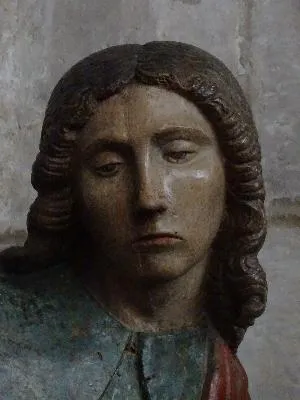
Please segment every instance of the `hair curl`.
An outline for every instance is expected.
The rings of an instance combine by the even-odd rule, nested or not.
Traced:
[[[115,46],[93,54],[73,66],[60,80],[53,91],[48,104],[42,129],[39,151],[32,170],[32,184],[38,194],[29,211],[27,219],[28,237],[23,248],[10,248],[0,255],[6,272],[24,273],[70,259],[79,223],[76,217],[72,181],[72,168],[73,154],[77,136],[95,111],[98,103],[119,92],[127,85],[134,82],[164,87],[181,95],[190,100],[203,112],[214,127],[220,147],[225,159],[225,172],[227,184],[226,209],[224,220],[214,243],[213,262],[209,271],[207,286],[207,309],[215,326],[232,349],[236,350],[246,330],[265,309],[267,290],[266,276],[256,257],[266,236],[266,220],[264,206],[265,195],[262,174],[260,149],[257,132],[249,106],[237,81],[222,62],[210,54],[191,45],[175,42],[151,42],[144,45],[127,45]]]

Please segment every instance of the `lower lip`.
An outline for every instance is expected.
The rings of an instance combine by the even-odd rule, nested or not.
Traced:
[[[158,237],[156,238],[141,240],[134,242],[133,246],[134,250],[145,250],[153,248],[160,248],[169,247],[174,245],[179,242],[180,242],[180,238],[170,237]]]

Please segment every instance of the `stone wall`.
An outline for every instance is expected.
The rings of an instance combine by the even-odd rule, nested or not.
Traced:
[[[84,2],[75,0],[25,0],[21,2],[14,0],[0,0],[1,47],[0,82],[0,148],[0,234],[24,230],[27,209],[35,194],[30,187],[30,169],[37,149],[44,110],[52,88],[61,75],[76,61],[92,52],[114,44],[133,42],[142,43],[153,39],[185,41],[203,48],[220,57],[235,74],[244,88],[252,106],[261,137],[264,172],[268,195],[268,202],[290,199],[294,204],[300,201],[300,186],[299,182],[300,164],[299,150],[300,142],[299,102],[300,90],[299,70],[300,66],[300,8],[298,0],[273,1],[251,0],[163,0],[91,0]]]
[[[25,235],[26,213],[35,195],[30,185],[30,170],[37,151],[44,110],[51,91],[57,80],[73,63],[92,52],[111,45],[131,42],[142,43],[152,40],[173,40],[187,42],[203,48],[221,58],[234,73],[242,85],[251,104],[260,134],[263,153],[263,163],[268,199],[268,209],[299,216],[300,192],[300,127],[299,109],[300,97],[300,0],[88,0],[0,0],[1,61],[0,68],[0,242],[2,246],[22,239]],[[255,339],[250,336],[250,343],[255,353]],[[279,395],[278,400],[293,398]],[[268,399],[258,395],[254,399]],[[255,363],[248,369],[255,370]],[[276,351],[275,347],[269,351]]]

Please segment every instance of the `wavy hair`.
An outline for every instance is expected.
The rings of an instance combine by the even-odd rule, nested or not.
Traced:
[[[232,349],[236,350],[246,330],[265,309],[267,290],[266,276],[256,257],[266,236],[266,220],[264,206],[265,195],[262,174],[260,149],[257,132],[249,106],[237,81],[222,62],[210,54],[191,45],[175,42],[151,42],[144,45],[131,44],[112,47],[92,54],[72,67],[60,80],[53,91],[46,110],[38,154],[32,169],[32,184],[38,194],[29,211],[27,219],[28,236],[23,248],[9,248],[0,255],[6,272],[25,273],[71,259],[72,250],[80,229],[74,198],[72,176],[74,150],[78,136],[95,111],[100,102],[121,91],[126,85],[135,82],[162,87],[180,94],[194,103],[204,114],[214,127],[220,148],[225,160],[225,172],[227,187],[225,216],[214,243],[213,261],[208,272],[206,308],[214,325]]]

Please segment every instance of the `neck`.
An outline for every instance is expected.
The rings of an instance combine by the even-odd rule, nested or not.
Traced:
[[[171,281],[150,283],[144,280],[139,280],[127,279],[122,276],[116,276],[109,273],[109,268],[99,277],[99,272],[95,273],[92,271],[100,271],[96,268],[89,268],[89,272],[83,276],[86,287],[96,301],[100,303],[103,308],[110,313],[125,326],[134,331],[153,332],[159,332],[184,329],[198,326],[203,316],[203,295],[202,291],[204,275],[203,271],[207,269],[208,261],[208,256],[199,263],[195,265],[183,275]]]

